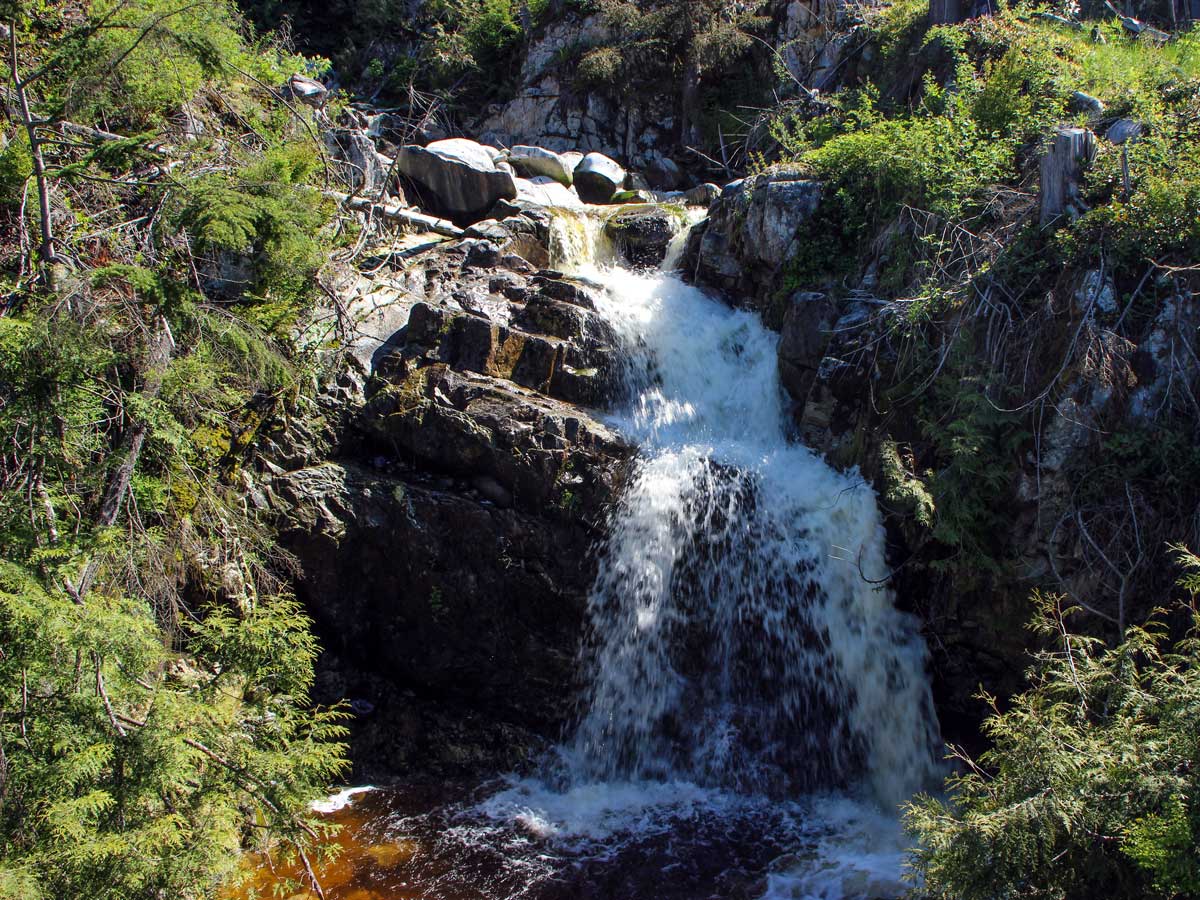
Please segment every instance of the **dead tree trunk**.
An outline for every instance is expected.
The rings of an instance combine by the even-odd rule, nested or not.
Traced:
[[[1075,126],[1059,126],[1051,143],[1040,162],[1040,222],[1044,224],[1064,214],[1073,201],[1078,201],[1078,182],[1083,169],[1090,163],[1096,152],[1095,135],[1087,129]]]
[[[931,26],[950,24],[961,22],[965,17],[963,9],[964,3],[969,3],[971,0],[931,0],[929,11],[929,22]]]
[[[40,242],[39,255],[44,264],[52,263],[56,257],[51,212],[50,190],[40,136],[37,131],[39,123],[33,117],[28,98],[28,81],[21,80],[18,59],[17,24],[14,19],[8,23],[10,48],[10,77],[18,102],[21,118],[29,143],[34,178],[39,200],[40,226]]]
[[[122,439],[118,452],[120,461],[109,477],[96,523],[99,528],[111,527],[115,523],[127,496],[138,461],[150,427],[146,422],[137,421],[132,423]],[[167,320],[159,313],[154,316],[154,333],[151,339],[141,394],[145,400],[152,401],[158,397],[175,345]],[[99,567],[99,558],[94,554],[86,564],[74,589],[74,600],[81,603],[91,588]]]
[[[405,209],[397,202],[372,203],[368,198],[356,197],[337,191],[322,191],[323,195],[339,202],[349,209],[381,216],[386,219],[426,231],[453,237],[460,237],[465,233],[451,222],[413,210]]]

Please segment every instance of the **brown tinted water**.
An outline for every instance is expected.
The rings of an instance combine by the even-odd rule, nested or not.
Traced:
[[[754,898],[853,898],[895,896],[893,851],[875,852],[880,840],[876,815],[846,800],[851,814],[808,803],[775,802],[703,791],[691,785],[595,785],[581,793],[557,793],[537,783],[496,780],[485,784],[423,784],[361,792],[324,818],[342,827],[328,843],[338,852],[313,863],[327,900],[750,900]],[[251,877],[229,900],[276,896],[280,876],[304,881],[299,868],[248,855]],[[302,891],[288,900],[316,895]],[[646,802],[635,798],[645,788]]]
[[[750,898],[762,895],[764,869],[792,843],[763,833],[766,822],[752,823],[743,812],[724,819],[690,810],[668,824],[641,833],[611,836],[606,841],[571,843],[538,833],[537,825],[517,821],[498,823],[482,819],[474,804],[491,791],[444,785],[380,789],[354,795],[345,806],[323,817],[341,828],[328,842],[335,851],[324,860],[314,859],[314,868],[328,900],[566,900],[570,898],[647,898]],[[252,854],[246,859],[254,874],[229,900],[274,896],[280,877],[303,881],[303,870]],[[294,897],[316,896],[302,891]]]

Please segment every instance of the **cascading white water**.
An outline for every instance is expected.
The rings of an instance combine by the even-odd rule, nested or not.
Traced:
[[[642,450],[608,524],[589,605],[589,636],[580,655],[585,682],[576,726],[534,777],[507,776],[469,800],[389,818],[385,838],[421,848],[394,883],[406,897],[415,883],[430,900],[561,900],[585,897],[682,900],[761,893],[763,900],[858,900],[900,896],[906,844],[895,806],[935,773],[936,727],[924,670],[925,651],[912,618],[895,610],[887,587],[882,528],[872,492],[854,473],[840,474],[788,437],[785,407],[776,372],[776,339],[752,314],[730,308],[666,272],[634,272],[615,264],[600,210],[560,215],[552,226],[555,263],[596,287],[597,307],[622,345],[624,394],[611,418]],[[330,805],[354,801],[345,793]]]
[[[611,523],[591,601],[590,686],[585,694],[581,722],[566,749],[573,781],[680,777],[703,785],[777,794],[866,780],[880,801],[892,804],[908,796],[932,774],[936,730],[924,667],[925,649],[911,617],[897,611],[885,586],[883,533],[873,494],[855,473],[841,475],[787,436],[783,395],[776,375],[776,337],[751,313],[732,309],[667,273],[639,273],[617,266],[598,267],[593,249],[557,262],[602,288],[598,307],[630,351],[627,407],[615,417],[623,431],[642,447],[642,458]],[[571,234],[598,230],[575,218]]]
[[[458,839],[491,846],[512,840],[513,829],[575,860],[636,860],[655,853],[686,869],[737,856],[748,846],[794,860],[773,867],[765,883],[767,900],[839,900],[900,895],[905,846],[895,807],[936,775],[937,728],[924,669],[926,651],[912,617],[896,610],[886,580],[883,531],[873,493],[856,473],[839,473],[788,437],[784,398],[777,378],[776,337],[751,313],[730,308],[667,272],[636,272],[616,264],[598,212],[561,214],[552,225],[554,264],[598,288],[597,307],[623,344],[625,393],[611,419],[642,451],[621,499],[611,514],[589,605],[589,638],[580,656],[586,682],[577,726],[538,778],[518,778],[474,808],[491,826],[465,825]],[[530,882],[552,877],[554,855],[522,857]]]

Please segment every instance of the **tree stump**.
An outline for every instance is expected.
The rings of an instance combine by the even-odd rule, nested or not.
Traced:
[[[1052,142],[1040,161],[1040,222],[1044,224],[1064,214],[1070,201],[1077,198],[1079,177],[1082,171],[1092,160],[1096,151],[1095,136],[1089,129],[1075,126],[1059,126]]]
[[[931,26],[947,24],[954,24],[962,21],[965,17],[963,10],[963,5],[969,5],[970,0],[931,0],[929,11],[929,22]]]

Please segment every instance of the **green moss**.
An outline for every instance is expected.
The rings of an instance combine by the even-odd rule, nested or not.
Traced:
[[[24,195],[27,182],[33,172],[33,167],[28,138],[24,132],[17,132],[4,146],[0,153],[0,203],[7,205],[16,205],[20,203]]]

